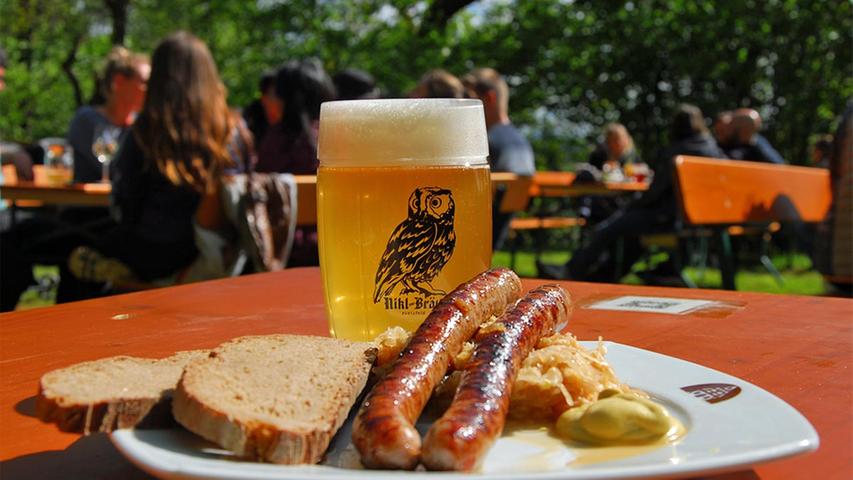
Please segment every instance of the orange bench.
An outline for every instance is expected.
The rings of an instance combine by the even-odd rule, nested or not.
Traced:
[[[829,210],[832,198],[829,171],[824,169],[687,156],[679,156],[674,159],[677,197],[680,207],[680,218],[684,227],[710,230],[719,241],[723,287],[727,289],[735,289],[734,276],[734,261],[730,236],[748,227],[758,227],[767,232],[775,222],[792,222],[815,223],[823,221]]]

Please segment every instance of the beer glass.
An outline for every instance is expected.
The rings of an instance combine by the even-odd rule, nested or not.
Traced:
[[[446,293],[491,266],[491,193],[485,120],[480,100],[435,99],[394,99],[327,102],[321,108],[318,154],[318,227],[320,262],[331,333],[336,337],[369,341],[389,327],[398,326],[414,331]]]

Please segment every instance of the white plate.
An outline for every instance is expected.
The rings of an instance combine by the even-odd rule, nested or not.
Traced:
[[[572,479],[637,478],[656,476],[677,477],[728,471],[815,450],[819,443],[818,435],[808,421],[792,407],[768,392],[740,379],[685,361],[629,346],[606,342],[608,360],[621,380],[647,392],[667,406],[685,425],[687,432],[675,445],[668,445],[631,456],[577,466],[571,464],[578,451],[562,445],[548,448],[506,437],[499,439],[485,460],[482,473],[472,475],[479,478]],[[113,443],[133,463],[150,474],[167,479],[205,478],[224,479],[393,479],[434,474],[423,472],[370,471],[338,467],[351,464],[357,457],[350,443],[350,425],[348,421],[333,441],[324,464],[315,466],[283,466],[240,461],[213,445],[180,428],[157,430],[118,430],[111,435]],[[712,389],[690,393],[682,387],[716,384]],[[441,479],[470,478],[471,474],[442,474]],[[595,348],[595,342],[582,342],[588,348]],[[702,395],[717,402],[710,403]]]

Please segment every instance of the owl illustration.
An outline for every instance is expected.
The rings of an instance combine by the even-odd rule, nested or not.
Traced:
[[[414,190],[409,199],[408,206],[408,217],[396,227],[390,237],[378,267],[375,278],[374,303],[378,303],[381,298],[391,293],[398,284],[402,284],[404,294],[419,292],[429,296],[446,294],[434,288],[429,284],[442,269],[453,254],[456,237],[454,229],[455,204],[450,190],[436,187],[419,187]]]

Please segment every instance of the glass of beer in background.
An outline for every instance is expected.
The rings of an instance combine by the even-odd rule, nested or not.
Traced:
[[[318,228],[320,261],[331,332],[336,337],[369,341],[389,327],[399,326],[413,332],[438,302],[448,292],[491,266],[491,194],[486,129],[482,105],[479,100],[435,99],[394,99],[327,102],[321,108],[318,154]]]

